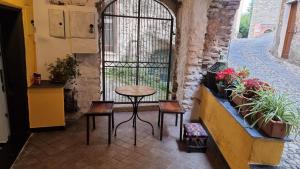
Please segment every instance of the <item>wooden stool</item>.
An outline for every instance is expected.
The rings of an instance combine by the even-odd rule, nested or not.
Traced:
[[[160,126],[160,140],[162,140],[163,129],[164,115],[165,114],[175,114],[176,116],[176,120],[175,124],[177,127],[177,122],[178,114],[180,114],[180,141],[182,141],[182,132],[183,116],[184,112],[181,107],[178,101],[174,100],[170,100],[166,101],[162,100],[160,101],[159,102],[159,111],[158,122],[158,126]]]
[[[202,150],[206,151],[207,147],[207,143],[208,135],[207,133],[200,123],[189,123],[184,125],[184,139],[187,143],[187,151],[190,152],[193,150],[198,150],[196,151]]]
[[[89,112],[85,113],[86,119],[87,120],[86,125],[86,133],[87,131],[86,139],[87,143],[85,144],[89,145],[89,139],[90,131],[89,126],[90,128],[89,119],[91,117],[93,117],[93,129],[96,129],[95,118],[95,116],[108,116],[108,144],[112,143],[111,142],[111,127],[114,128],[114,115],[113,108],[114,102],[112,101],[93,101],[90,107],[90,108]]]

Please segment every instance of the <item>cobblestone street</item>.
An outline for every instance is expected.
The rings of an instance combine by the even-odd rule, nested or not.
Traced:
[[[298,102],[298,106],[300,107],[300,68],[294,65],[280,59],[273,57],[269,51],[272,44],[273,38],[273,34],[267,34],[262,37],[258,38],[248,39],[241,39],[233,40],[231,44],[229,58],[229,65],[232,67],[239,68],[245,66],[250,69],[251,77],[256,77],[268,82],[273,86],[279,91],[288,94],[290,98]],[[286,143],[282,160],[279,169],[300,169],[300,138],[298,137],[294,142]]]

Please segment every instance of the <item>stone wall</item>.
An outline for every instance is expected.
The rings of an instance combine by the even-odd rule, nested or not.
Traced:
[[[76,59],[78,63],[78,68],[81,74],[78,78],[77,76],[74,86],[77,93],[76,98],[80,112],[87,112],[90,105],[91,101],[96,100],[100,100],[100,92],[101,88],[100,81],[100,54],[76,54]]]
[[[260,36],[269,30],[274,31],[275,31],[276,27],[279,17],[279,13],[281,5],[281,0],[254,0],[252,15],[249,32],[249,37],[256,37]]]
[[[191,112],[195,103],[195,99],[197,98],[199,85],[208,67],[214,63],[219,59],[220,54],[227,54],[229,42],[230,42],[233,23],[236,12],[239,7],[240,0],[223,0],[201,1],[195,0],[193,1],[184,1],[178,11],[177,16],[177,39],[176,43],[177,64],[176,68],[177,76],[177,98],[181,101],[183,106],[187,113],[185,116],[188,119],[198,119],[197,115],[194,115],[195,112]],[[204,12],[208,15],[203,15]]]
[[[205,70],[210,66],[214,64],[220,57],[220,55],[227,56],[228,52],[228,47],[230,43],[233,23],[236,12],[240,4],[240,0],[213,0],[209,7],[208,14],[208,20],[207,33],[205,39],[203,59],[202,62],[203,62],[202,67]]]
[[[180,100],[186,112],[185,118],[188,119],[191,117],[190,113],[192,108],[193,102],[193,97],[201,81],[202,77],[201,61],[206,30],[207,24],[207,15],[203,15],[203,13],[207,13],[210,1],[189,0],[191,1],[184,1],[178,10],[177,17],[177,29],[176,51],[177,63],[175,72],[176,72],[177,95],[177,99]]]

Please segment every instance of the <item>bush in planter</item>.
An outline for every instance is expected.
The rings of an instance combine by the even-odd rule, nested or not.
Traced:
[[[223,96],[227,94],[226,93],[225,91],[229,88],[237,88],[234,86],[237,86],[241,84],[241,81],[249,76],[249,71],[246,67],[243,68],[236,72],[233,68],[229,68],[222,71],[217,72],[216,77],[217,82],[217,86],[219,91]],[[240,86],[238,87],[242,87],[244,86]],[[229,91],[231,91],[230,89]]]
[[[217,72],[216,77],[218,91],[221,95],[222,97],[226,97],[226,90],[232,83],[235,78],[236,74],[235,70],[232,68],[227,68],[227,69]]]
[[[57,58],[55,62],[48,65],[48,70],[50,74],[50,78],[51,82],[55,83],[59,83],[64,84],[69,80],[75,78],[75,77],[80,75],[80,74],[76,67],[77,67],[77,63],[75,59],[69,55],[67,57],[63,59]]]
[[[258,97],[251,102],[244,105],[252,106],[250,112],[245,118],[249,116],[253,119],[252,128],[256,125],[267,135],[271,137],[279,138],[283,138],[287,135],[292,131],[298,131],[300,126],[300,110],[295,107],[294,103],[290,101],[288,97],[282,94],[277,93],[272,90],[260,90],[256,93]]]
[[[265,90],[263,91],[269,90],[273,91],[273,90],[268,83],[262,81],[256,78],[254,79],[248,79],[242,80],[239,78],[240,79],[236,80],[232,87],[229,89],[227,89],[232,91],[231,97],[232,101],[239,109],[239,113],[243,116],[244,116],[249,113],[250,107],[248,104],[246,107],[245,103],[246,104],[257,98],[256,92],[260,91],[261,90]]]
[[[253,98],[257,96],[256,92],[262,90],[266,91],[269,90],[273,91],[273,88],[267,83],[257,78],[252,78],[254,79],[249,79],[243,80],[243,84],[245,85],[245,89],[244,96],[248,98]]]
[[[231,92],[230,98],[234,105],[235,106],[239,109],[239,113],[244,117],[248,112],[249,106],[241,106],[243,105],[249,102],[250,102],[251,98],[245,97],[246,87],[242,80],[238,79],[240,80],[236,80],[236,81],[232,87],[227,90],[230,90]]]
[[[216,62],[215,64],[208,69],[207,74],[205,77],[205,82],[206,86],[215,92],[219,92],[218,91],[216,84],[216,73],[223,70],[227,68],[227,64],[223,62]]]

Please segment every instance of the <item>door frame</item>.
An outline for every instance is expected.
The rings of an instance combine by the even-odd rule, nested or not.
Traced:
[[[22,9],[19,9],[0,5],[0,12],[1,16],[5,16],[0,21],[4,25],[2,28],[2,33],[3,63],[5,83],[6,90],[7,104],[9,116],[10,130],[10,137],[8,143],[4,145],[3,149],[0,152],[0,161],[1,167],[5,168],[9,168],[13,163],[30,135],[28,106],[27,89],[26,57],[24,33],[22,11]]]
[[[287,2],[285,6],[283,18],[282,23],[282,27],[280,35],[280,41],[279,45],[278,50],[279,57],[286,59],[288,59],[288,56],[283,56],[284,48],[285,48],[288,28],[288,25],[290,21],[290,17],[292,6],[293,5],[299,5],[298,2],[298,0],[294,0]],[[291,40],[292,42],[292,37]],[[290,51],[290,46],[289,49]],[[296,9],[297,11],[297,8]]]

